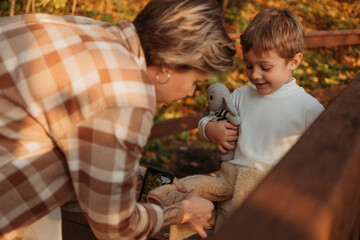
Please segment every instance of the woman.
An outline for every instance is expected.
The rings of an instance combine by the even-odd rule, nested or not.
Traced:
[[[204,228],[208,227],[207,221],[213,208],[212,203],[200,197],[194,192],[190,192],[182,202],[162,209],[155,205],[137,203],[135,198],[138,168],[142,150],[150,133],[156,106],[192,95],[197,85],[206,81],[212,73],[229,70],[233,65],[234,44],[225,33],[220,13],[216,6],[207,0],[153,0],[143,9],[132,23],[123,21],[114,26],[84,17],[54,16],[42,14],[25,15],[0,19],[0,133],[0,238],[8,239],[21,238],[22,234],[27,237],[36,234],[38,239],[61,239],[61,231],[57,231],[44,223],[60,223],[59,207],[75,195],[95,235],[101,239],[130,239],[147,238],[169,224],[187,223],[203,237],[207,237]]]

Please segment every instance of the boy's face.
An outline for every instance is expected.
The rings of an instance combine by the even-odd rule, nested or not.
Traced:
[[[262,95],[267,95],[273,93],[284,85],[292,80],[292,71],[297,68],[302,58],[302,53],[295,54],[295,58],[288,62],[283,58],[280,57],[275,50],[271,50],[266,52],[262,52],[260,55],[256,55],[252,48],[251,50],[244,54],[244,59],[246,66],[246,74],[249,79],[253,85],[257,88],[258,93]]]

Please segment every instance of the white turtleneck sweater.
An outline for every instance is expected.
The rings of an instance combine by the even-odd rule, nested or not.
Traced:
[[[241,166],[254,167],[264,171],[267,171],[275,165],[294,144],[303,133],[319,115],[325,108],[301,87],[296,84],[296,80],[294,79],[273,93],[268,95],[260,95],[257,91],[255,86],[251,85],[239,88],[234,91],[231,96],[234,104],[237,109],[241,119],[241,124],[239,127],[239,134],[233,160],[229,162]],[[207,139],[204,130],[207,123],[211,117],[203,117],[199,123],[199,133],[202,138]]]

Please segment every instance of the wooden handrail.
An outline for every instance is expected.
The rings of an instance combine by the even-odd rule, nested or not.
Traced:
[[[197,128],[198,120],[199,122],[201,113],[196,113],[198,114],[190,114],[186,116],[183,117],[166,120],[161,121],[155,123],[151,130],[151,134],[150,135],[149,140],[153,140],[159,138],[165,137],[187,131]]]
[[[318,100],[320,102],[332,100],[340,94],[346,86],[347,85],[341,85],[343,86],[339,86],[327,88],[312,90],[308,92],[308,93]]]
[[[327,108],[310,127],[290,151],[259,185],[238,210],[211,239],[254,239],[258,240],[287,239],[316,240],[335,239],[359,239],[360,215],[360,112],[359,104],[360,100],[360,74],[358,74],[343,91]]]
[[[305,38],[304,47],[307,48],[325,47],[342,46],[347,45],[360,44],[360,29],[351,29],[347,30],[335,30],[319,31],[305,32]]]
[[[328,47],[339,46],[358,44],[360,44],[360,29],[350,29],[346,30],[331,30],[315,31],[305,32],[304,41],[304,47],[307,48]],[[239,42],[241,33],[236,33],[234,34],[229,34],[230,38],[237,40],[236,48],[238,53],[242,52],[241,51],[241,46]]]

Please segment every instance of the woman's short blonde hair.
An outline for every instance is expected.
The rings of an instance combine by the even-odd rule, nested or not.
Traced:
[[[243,53],[247,52],[252,48],[256,54],[260,54],[262,52],[272,50],[276,50],[280,57],[284,58],[288,61],[294,57],[298,53],[302,53],[304,42],[304,30],[299,20],[290,11],[277,9],[271,8],[273,9],[266,9],[257,14],[246,29],[241,35],[241,42]]]
[[[137,16],[133,22],[137,30],[146,58],[147,65],[159,65],[163,64],[176,69],[196,69],[211,73],[227,71],[233,67],[233,57],[235,54],[235,43],[226,33],[223,23],[222,13],[216,4],[208,0],[151,0]]]

